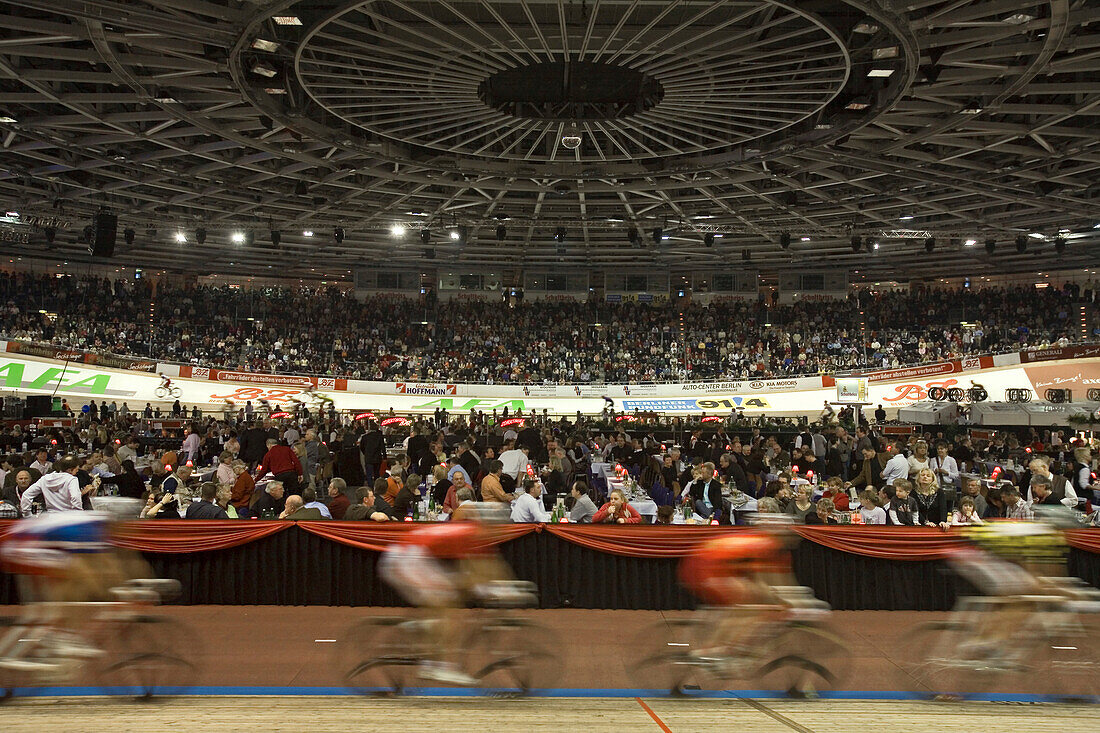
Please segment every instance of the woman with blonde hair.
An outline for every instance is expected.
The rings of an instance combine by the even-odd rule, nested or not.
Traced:
[[[617,488],[609,493],[608,500],[596,513],[592,519],[592,524],[605,523],[630,524],[641,524],[641,514],[628,503],[623,492]]]
[[[937,526],[946,529],[950,524],[951,518],[948,513],[946,493],[940,488],[934,471],[929,468],[921,468],[916,475],[913,496],[918,504],[922,521],[925,526]]]

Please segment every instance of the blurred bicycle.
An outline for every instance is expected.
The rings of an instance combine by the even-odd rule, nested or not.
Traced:
[[[22,601],[20,616],[0,620],[5,630],[0,637],[0,698],[7,700],[29,687],[93,682],[113,693],[144,699],[178,692],[196,680],[198,669],[192,661],[201,639],[177,621],[151,611],[153,606],[180,593],[178,581],[151,578],[143,560],[109,545],[109,516],[96,512],[50,512],[41,517],[20,521],[6,539],[2,553],[5,570],[17,575]]]
[[[999,522],[969,531],[970,546],[951,553],[946,560],[950,568],[984,595],[960,597],[948,618],[923,624],[904,636],[908,643],[900,656],[911,675],[937,699],[949,700],[1018,688],[1064,700],[1096,699],[1100,692],[1100,645],[1096,640],[1100,631],[1100,591],[1079,579],[1064,575],[1065,540],[1058,527],[1051,524],[1046,522]]]
[[[383,578],[411,604],[421,610],[421,618],[369,618],[353,626],[337,646],[337,664],[346,684],[356,691],[401,693],[419,679],[461,686],[516,691],[524,695],[551,686],[560,670],[558,655],[553,652],[554,635],[519,611],[537,605],[537,590],[533,584],[515,580],[492,544],[491,527],[479,520],[495,519],[500,507],[470,503],[460,506],[451,522],[412,530],[385,552],[378,568]],[[467,623],[465,605],[489,610],[479,612],[475,623]]]
[[[842,640],[826,628],[830,607],[813,596],[811,589],[790,583],[789,556],[777,534],[742,532],[708,542],[681,563],[681,581],[708,604],[689,617],[668,619],[644,630],[632,648],[640,651],[627,665],[639,685],[680,695],[703,689],[725,689],[731,681],[749,681],[758,689],[777,690],[792,697],[812,697],[824,690],[835,688],[845,676],[850,653]]]

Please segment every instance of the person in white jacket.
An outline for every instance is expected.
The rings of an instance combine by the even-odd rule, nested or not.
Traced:
[[[941,442],[936,444],[936,455],[929,460],[929,466],[933,471],[941,488],[958,487],[959,481],[959,469],[956,459],[948,454],[948,444]]]
[[[549,514],[545,509],[541,500],[542,486],[540,482],[527,477],[523,482],[524,493],[520,494],[513,503],[511,514],[511,521],[518,523],[544,523],[549,521]]]
[[[55,471],[44,475],[23,493],[19,506],[24,516],[29,516],[34,499],[41,495],[47,511],[82,511],[82,498],[78,480],[76,474],[82,464],[74,457],[63,457],[53,464]]]

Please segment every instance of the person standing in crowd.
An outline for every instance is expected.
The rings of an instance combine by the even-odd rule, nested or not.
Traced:
[[[268,449],[257,469],[256,478],[260,478],[269,472],[274,476],[274,480],[280,482],[288,495],[298,495],[302,492],[301,483],[303,472],[303,468],[297,455],[290,446],[269,438],[266,442]]]
[[[41,496],[46,509],[52,511],[79,511],[83,509],[81,492],[76,475],[80,468],[80,461],[74,457],[63,457],[56,462],[54,472],[45,474],[26,489],[20,498],[20,511],[25,516],[30,516],[35,499]]]

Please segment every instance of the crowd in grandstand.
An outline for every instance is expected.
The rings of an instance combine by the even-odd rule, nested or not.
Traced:
[[[845,300],[778,305],[760,301],[725,301],[705,306],[688,300],[668,305],[542,302],[438,301],[433,295],[357,297],[338,288],[238,288],[231,286],[178,286],[169,281],[120,280],[0,273],[0,336],[75,348],[239,370],[328,374],[380,380],[408,379],[494,383],[608,383],[773,377],[870,368],[890,368],[965,355],[1061,345],[1080,338],[1077,304],[1096,309],[1093,294],[1072,285],[1045,288],[919,289],[903,293],[858,291]]]
[[[97,495],[112,493],[142,501],[142,517],[243,518],[251,516],[300,518],[341,517],[354,505],[365,506],[350,516],[375,521],[400,520],[431,508],[444,519],[467,501],[498,501],[511,506],[514,521],[548,521],[555,508],[568,510],[576,521],[683,522],[740,522],[750,512],[782,512],[803,523],[862,522],[946,527],[998,518],[1030,518],[1038,505],[1059,506],[1084,518],[1097,516],[1094,448],[1069,431],[1024,429],[973,440],[966,431],[889,438],[878,424],[840,425],[834,421],[778,428],[732,417],[725,423],[635,423],[625,432],[615,422],[529,416],[519,425],[482,413],[454,416],[442,411],[397,427],[325,413],[296,418],[206,416],[187,423],[179,433],[152,429],[135,414],[102,410],[96,415],[83,411],[77,427],[37,434],[17,426],[0,431],[0,518],[40,511],[89,509]]]

